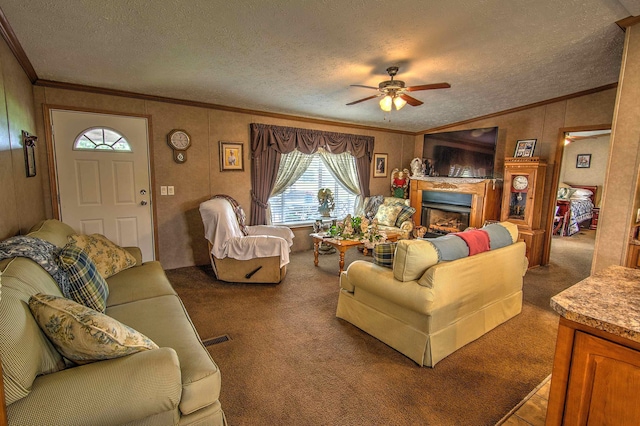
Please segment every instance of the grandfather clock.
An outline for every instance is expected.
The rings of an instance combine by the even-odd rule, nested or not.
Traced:
[[[501,212],[501,221],[510,221],[518,226],[520,240],[524,241],[527,247],[526,252],[530,268],[541,264],[544,236],[545,231],[540,227],[546,166],[546,162],[538,157],[510,157],[505,159],[504,188]]]

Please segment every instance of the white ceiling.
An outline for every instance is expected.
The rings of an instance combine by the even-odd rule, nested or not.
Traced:
[[[297,0],[245,1],[193,0],[117,0],[0,0],[0,5],[40,79],[80,84],[276,113],[281,113],[415,132],[617,82],[625,33],[614,22],[631,15],[640,15],[640,0],[460,0],[438,1],[412,0]],[[383,114],[376,99],[350,106],[344,104],[377,93],[370,89],[350,87],[351,83],[375,86],[388,78],[384,70],[391,65],[401,66],[397,78],[411,85],[448,82],[453,88],[411,93],[425,104]]]

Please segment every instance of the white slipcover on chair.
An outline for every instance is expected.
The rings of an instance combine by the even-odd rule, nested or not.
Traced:
[[[213,198],[200,204],[200,213],[204,224],[205,236],[209,243],[210,256],[213,268],[217,278],[224,281],[235,282],[247,282],[278,283],[286,276],[286,266],[289,262],[289,254],[293,241],[294,234],[288,227],[260,225],[246,227],[248,236],[243,233],[231,202],[224,198]]]

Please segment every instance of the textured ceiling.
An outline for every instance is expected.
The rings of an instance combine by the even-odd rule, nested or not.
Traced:
[[[40,79],[60,81],[276,113],[282,113],[408,131],[419,131],[613,83],[618,79],[624,33],[614,22],[640,12],[640,0],[455,0],[443,1],[403,0],[390,1],[340,0],[305,1],[131,0],[0,0],[0,5]],[[377,93],[351,84],[377,85],[388,78],[384,70],[393,64],[401,67],[397,77],[409,85],[448,82],[453,88],[411,93],[425,104],[387,113],[381,112],[376,99],[350,106],[344,104]]]

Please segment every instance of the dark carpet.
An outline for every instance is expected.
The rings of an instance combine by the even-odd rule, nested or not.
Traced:
[[[593,234],[583,233],[553,243],[551,265],[530,270],[525,277],[523,310],[521,314],[447,357],[433,368],[422,368],[406,357],[350,324],[335,317],[339,287],[337,254],[320,257],[320,267],[313,267],[313,251],[292,254],[287,277],[280,285],[229,284],[217,281],[210,267],[189,267],[167,271],[167,275],[182,299],[202,339],[228,335],[231,340],[207,347],[222,372],[221,402],[230,425],[494,425],[551,372],[557,328],[558,317],[549,307],[550,297],[586,277],[593,250]],[[346,264],[358,259],[371,260],[354,249],[347,251]]]

